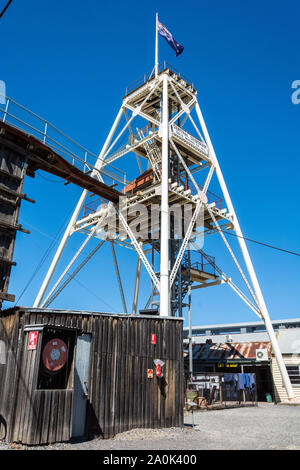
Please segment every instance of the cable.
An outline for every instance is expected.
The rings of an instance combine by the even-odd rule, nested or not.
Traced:
[[[251,239],[244,237],[228,231],[228,230],[225,229],[222,231],[228,234],[239,238],[243,238],[245,240],[258,244],[268,247],[273,249],[291,254],[296,256],[300,256],[300,253],[298,253],[287,250],[268,244]]]
[[[69,219],[70,215],[73,210],[73,207],[66,218],[61,227],[54,238],[44,232],[41,231],[37,228],[27,223],[25,224],[29,225],[43,235],[53,240],[42,257],[29,280],[15,303],[15,307],[17,305],[20,299],[28,288],[32,281],[50,253],[50,252],[56,243],[60,235],[64,228],[67,219]],[[73,280],[100,301],[107,306],[114,312],[114,308],[102,298],[90,289],[80,281],[74,277]],[[89,254],[84,251],[83,252],[85,255]]]
[[[28,281],[25,286],[23,290],[15,303],[15,307],[16,306],[28,288],[34,278],[46,260],[52,249],[55,245],[56,244],[58,239],[64,228],[66,223],[70,216],[72,211],[73,211],[73,207],[66,217],[62,225],[59,229],[57,233],[48,247],[45,252],[35,269],[33,273]]]
[[[9,0],[4,8],[0,14],[0,18],[3,16],[9,6],[12,2],[12,0]]]
[[[109,307],[112,311],[116,311],[114,310],[116,309],[109,304],[103,299],[96,294],[96,293],[89,289],[89,288],[76,278],[74,276],[73,280],[83,287],[86,291],[93,295],[93,296],[99,300],[104,304]]]

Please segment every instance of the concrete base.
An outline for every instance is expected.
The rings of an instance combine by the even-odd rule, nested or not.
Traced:
[[[281,405],[294,406],[300,406],[300,401],[289,401],[285,402],[281,402],[277,403],[277,405]]]

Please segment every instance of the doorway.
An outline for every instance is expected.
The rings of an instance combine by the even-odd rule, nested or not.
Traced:
[[[91,334],[84,334],[77,337],[76,348],[76,352],[74,372],[74,383],[73,402],[72,425],[72,433],[71,437],[83,437],[85,433],[86,416],[88,392],[90,358],[91,338]]]

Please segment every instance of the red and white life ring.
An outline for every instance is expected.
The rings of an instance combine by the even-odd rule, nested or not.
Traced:
[[[42,358],[44,366],[50,371],[54,372],[60,370],[65,364],[67,360],[68,356],[68,350],[65,342],[60,339],[55,338],[48,341],[43,351]]]

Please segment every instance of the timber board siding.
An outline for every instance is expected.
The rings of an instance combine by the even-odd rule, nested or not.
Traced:
[[[272,355],[272,365],[273,377],[275,396],[275,402],[281,402],[288,401],[288,398],[285,387],[284,388],[281,375],[276,358]],[[292,354],[283,354],[283,358],[286,365],[293,365],[295,364],[300,365],[300,357],[296,361]],[[300,386],[292,385],[293,390],[297,399],[300,401]]]
[[[76,329],[78,334],[91,333],[91,344],[86,423],[86,437],[98,437],[109,438],[118,433],[135,428],[155,428],[175,426],[183,426],[184,388],[182,319],[168,319],[140,316],[78,313],[63,311],[16,309],[1,312],[0,321],[0,340],[4,335],[4,324],[10,336],[10,358],[5,366],[0,366],[0,412],[7,425],[6,440],[28,444],[44,444],[70,440],[72,432],[73,379],[68,385],[69,389],[51,390],[38,390],[37,384],[42,343],[42,331],[39,331],[36,351],[27,349],[29,332],[28,328],[38,325]],[[155,374],[155,358],[165,361],[163,379],[158,379]],[[147,378],[147,369],[154,369],[154,379]],[[156,345],[151,344],[150,334],[156,334]]]

